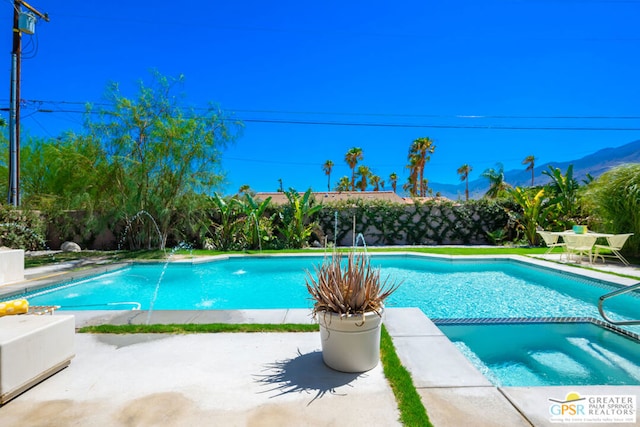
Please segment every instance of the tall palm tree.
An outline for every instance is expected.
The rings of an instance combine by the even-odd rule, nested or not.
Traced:
[[[469,174],[472,170],[472,169],[471,165],[465,164],[463,165],[457,169],[457,172],[460,176],[460,180],[465,182],[465,200],[468,201],[469,199],[469,195],[468,180]]]
[[[358,162],[363,160],[363,150],[358,147],[354,147],[349,149],[345,155],[345,160],[348,165],[352,170],[351,181],[351,190],[354,191],[355,189],[355,177],[356,173],[355,169]]]
[[[526,171],[531,171],[531,185],[533,188],[534,184],[534,178],[535,170],[534,172],[535,164],[535,157],[532,155],[528,155],[522,162],[523,165],[528,165],[526,169]]]
[[[418,175],[417,179],[419,187],[418,188],[420,197],[425,197],[427,192],[427,180],[424,179],[424,171],[426,164],[430,159],[430,155],[434,153],[436,147],[433,140],[428,137],[423,137],[414,140],[410,147],[409,156],[410,161],[413,156],[416,156],[417,160],[416,164]]]
[[[419,192],[419,186],[418,181],[419,171],[420,157],[416,154],[409,154],[409,163],[406,167],[409,169],[409,176],[407,182],[403,187],[404,190],[409,192],[410,196],[414,197],[418,196]]]
[[[357,174],[360,179],[357,184],[360,190],[361,191],[365,192],[368,186],[368,181],[372,174],[370,168],[364,165],[362,165],[358,167]]]
[[[389,175],[389,179],[393,192],[396,193],[397,189],[397,183],[398,177],[396,173],[394,172],[393,172]]]
[[[485,197],[490,198],[498,198],[502,197],[506,195],[508,189],[512,186],[504,181],[504,168],[502,164],[498,163],[497,165],[498,169],[490,168],[486,170],[482,173],[482,177],[488,178],[490,185],[489,190],[485,193]]]
[[[331,191],[331,174],[334,164],[333,160],[328,160],[323,164],[322,168],[328,178],[328,188],[327,186],[328,191]]]

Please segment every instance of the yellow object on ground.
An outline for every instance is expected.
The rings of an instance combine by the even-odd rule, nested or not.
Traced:
[[[4,302],[0,302],[0,317],[7,315],[23,314],[27,313],[29,308],[29,302],[25,299],[19,299],[17,300],[8,301]]]

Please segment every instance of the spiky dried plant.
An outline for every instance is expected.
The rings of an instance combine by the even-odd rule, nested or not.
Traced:
[[[330,258],[326,258],[321,265],[314,268],[317,279],[307,270],[306,286],[314,302],[312,312],[314,316],[322,312],[333,312],[342,316],[355,315],[362,315],[366,312],[374,311],[381,316],[384,301],[398,288],[399,284],[390,284],[388,275],[384,280],[381,280],[380,269],[372,267],[366,254],[350,252],[347,256],[346,262],[343,267],[341,253],[335,252]]]

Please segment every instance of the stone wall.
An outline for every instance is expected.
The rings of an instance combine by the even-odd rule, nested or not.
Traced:
[[[361,233],[368,245],[436,245],[491,244],[488,233],[506,227],[509,219],[504,207],[494,202],[482,200],[463,203],[437,200],[423,203],[407,204],[376,202],[325,205],[318,217],[320,226],[328,241],[333,243],[337,239],[339,246],[351,246],[354,242],[354,226],[356,236]]]

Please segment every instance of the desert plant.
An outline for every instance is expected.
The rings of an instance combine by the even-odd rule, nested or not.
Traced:
[[[342,316],[359,315],[373,311],[380,315],[384,307],[384,302],[400,285],[390,283],[389,278],[381,279],[380,269],[372,267],[368,256],[364,253],[348,252],[346,264],[342,264],[342,256],[341,252],[336,252],[330,257],[325,259],[321,265],[315,267],[316,278],[307,270],[306,286],[314,302],[312,312],[314,316],[323,312],[335,313]]]

